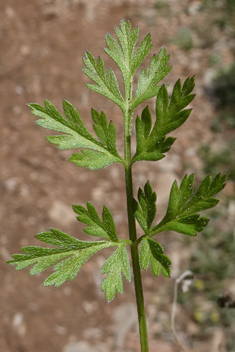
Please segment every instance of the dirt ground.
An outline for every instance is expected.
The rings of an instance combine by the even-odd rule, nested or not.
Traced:
[[[78,341],[87,341],[93,346],[104,346],[102,351],[139,351],[136,327],[131,327],[123,339],[122,346],[116,346],[117,328],[114,316],[115,309],[125,303],[135,303],[133,282],[124,284],[124,294],[108,304],[99,289],[101,279],[100,268],[108,253],[98,254],[83,267],[75,280],[56,289],[40,286],[48,273],[30,277],[27,270],[17,272],[5,263],[12,253],[19,252],[21,246],[39,244],[34,235],[52,226],[82,239],[86,238],[71,209],[71,204],[84,204],[89,200],[101,211],[103,204],[107,205],[113,214],[118,231],[124,238],[127,234],[123,172],[121,165],[115,165],[99,171],[80,169],[67,161],[71,151],[60,151],[47,143],[44,137],[48,132],[38,128],[26,104],[33,101],[42,104],[44,99],[52,101],[61,112],[61,100],[66,99],[76,106],[87,127],[91,130],[90,109],[104,110],[116,125],[118,145],[122,151],[122,116],[115,105],[85,88],[84,83],[88,80],[81,70],[84,50],[90,50],[95,57],[102,55],[106,65],[113,65],[103,52],[105,32],[109,32],[114,35],[114,28],[122,18],[130,19],[133,27],[139,25],[141,38],[151,31],[155,53],[164,45],[172,56],[174,68],[167,79],[171,86],[179,77],[184,79],[189,75],[196,75],[196,98],[190,120],[175,134],[178,139],[162,166],[151,163],[140,163],[134,169],[135,191],[149,179],[159,194],[160,214],[164,211],[171,183],[183,175],[183,165],[189,163],[201,179],[201,163],[195,151],[201,142],[209,142],[212,137],[209,127],[215,112],[209,97],[205,92],[208,75],[208,56],[211,50],[198,46],[187,53],[169,41],[179,28],[189,26],[194,21],[200,21],[198,13],[186,13],[182,9],[198,2],[190,1],[171,1],[173,16],[158,15],[152,1],[100,1],[0,0],[0,7],[0,177],[1,191],[0,214],[1,230],[0,241],[0,352],[83,352],[82,348],[72,349]],[[165,298],[167,292],[166,306],[172,300],[173,281],[162,277],[157,280],[147,272],[143,277],[147,311],[149,315],[149,326],[154,322],[154,327],[150,327],[150,352],[177,352],[168,324],[168,335],[158,335],[158,315],[161,322],[169,320],[169,308],[160,316],[154,306],[156,300]],[[176,241],[169,243],[163,238],[167,255],[181,249]],[[184,268],[188,253],[184,254],[175,270],[175,276]],[[198,350],[210,352],[208,348],[210,341],[197,341]],[[232,57],[229,51],[224,49],[223,56],[224,63],[230,63]],[[148,103],[153,113],[154,109],[154,100]]]

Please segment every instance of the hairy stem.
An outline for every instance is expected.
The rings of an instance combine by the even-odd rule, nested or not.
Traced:
[[[125,170],[126,193],[127,205],[128,218],[129,232],[129,237],[132,242],[131,249],[131,253],[133,269],[135,291],[137,306],[139,326],[140,341],[141,347],[141,352],[149,352],[148,343],[146,317],[144,303],[143,291],[139,260],[138,246],[136,232],[136,227],[134,214],[132,205],[133,201],[133,184],[132,177],[131,154],[131,113],[127,111],[124,117],[125,119],[125,163],[126,161]]]

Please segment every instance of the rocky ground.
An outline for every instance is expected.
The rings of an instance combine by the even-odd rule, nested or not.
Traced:
[[[202,163],[197,151],[201,143],[223,143],[224,136],[215,137],[209,127],[217,113],[209,95],[213,76],[218,67],[231,64],[234,60],[235,42],[231,33],[211,24],[211,12],[200,10],[201,1],[141,1],[36,0],[26,1],[9,0],[0,2],[0,41],[1,45],[0,68],[0,181],[1,187],[0,220],[1,224],[0,247],[0,351],[8,352],[139,352],[133,283],[124,285],[124,294],[108,304],[100,290],[101,279],[100,268],[107,255],[105,251],[93,257],[82,269],[75,280],[56,289],[41,287],[47,273],[29,278],[26,270],[17,272],[5,263],[12,253],[19,252],[21,246],[39,244],[33,235],[54,227],[85,240],[81,225],[76,220],[70,204],[84,204],[89,200],[101,211],[103,204],[107,205],[113,214],[118,231],[123,237],[127,236],[123,171],[121,165],[114,165],[99,171],[80,169],[66,160],[72,153],[58,150],[46,142],[44,136],[49,133],[36,126],[27,106],[29,102],[43,103],[44,98],[50,100],[61,110],[61,100],[66,99],[76,106],[87,126],[91,130],[90,109],[104,110],[108,118],[113,120],[117,129],[118,146],[122,151],[122,118],[118,108],[110,102],[85,88],[84,83],[87,79],[81,70],[84,50],[90,50],[95,57],[102,55],[107,66],[113,65],[103,52],[105,32],[114,33],[114,27],[123,18],[129,18],[133,27],[139,25],[141,39],[148,31],[152,34],[155,53],[164,45],[172,56],[171,63],[175,66],[166,80],[170,90],[178,78],[184,79],[190,75],[196,75],[196,96],[191,117],[175,134],[177,141],[165,159],[158,163],[140,163],[134,167],[134,192],[149,179],[158,195],[158,218],[164,213],[171,185],[175,179],[180,180],[185,172],[194,172],[199,181],[203,178]],[[170,316],[174,279],[188,268],[193,244],[186,244],[176,236],[161,237],[167,254],[173,259],[172,279],[155,278],[148,272],[143,274],[150,343],[150,352],[175,352],[179,350],[173,339],[170,328]],[[191,351],[226,352],[224,331],[219,324],[211,327],[207,336],[201,337],[200,328],[190,312],[190,304],[186,310],[179,305],[179,336]],[[179,43],[179,33],[182,28],[190,31],[192,47],[186,48]],[[234,198],[233,184],[230,180],[224,196]],[[211,65],[209,60],[217,55],[220,59],[219,64]],[[155,103],[154,99],[148,102],[153,113]],[[231,227],[234,219],[231,214]]]

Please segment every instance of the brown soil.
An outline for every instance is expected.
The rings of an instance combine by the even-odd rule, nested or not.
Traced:
[[[203,79],[209,53],[208,49],[196,49],[188,54],[168,42],[181,25],[188,27],[193,18],[183,12],[174,17],[164,18],[155,16],[152,3],[135,5],[117,1],[112,7],[107,1],[94,6],[88,1],[73,1],[10,0],[0,2],[0,41],[1,45],[0,68],[0,131],[1,135],[0,164],[1,201],[0,208],[1,233],[0,238],[0,350],[4,352],[60,352],[68,342],[84,340],[84,331],[93,327],[100,329],[99,341],[113,343],[112,314],[114,307],[124,302],[134,302],[133,283],[125,285],[125,292],[110,304],[105,301],[104,295],[99,293],[96,283],[101,263],[108,253],[97,255],[85,265],[73,282],[64,284],[58,289],[41,287],[47,273],[33,277],[27,276],[27,269],[18,273],[5,263],[12,253],[19,252],[21,246],[39,244],[34,235],[51,227],[55,227],[72,235],[85,239],[80,225],[68,210],[73,203],[84,204],[89,200],[100,210],[105,203],[114,215],[119,232],[124,238],[127,234],[123,172],[121,166],[113,166],[100,171],[92,171],[77,168],[66,160],[72,153],[59,151],[45,141],[44,135],[49,133],[36,126],[27,106],[29,102],[43,103],[44,98],[50,100],[61,110],[61,100],[66,99],[76,106],[87,126],[91,130],[90,107],[107,112],[108,118],[114,120],[117,129],[118,145],[122,144],[122,119],[119,110],[110,102],[85,88],[84,83],[87,79],[81,70],[84,49],[91,51],[95,57],[102,55],[107,65],[112,65],[103,52],[105,32],[114,33],[114,27],[123,18],[131,18],[132,26],[139,25],[141,38],[150,31],[153,37],[155,52],[164,44],[172,55],[172,61],[175,66],[167,81],[171,83],[180,77],[196,74],[198,98],[194,105],[194,111],[191,118],[177,134],[178,139],[172,155],[179,152],[180,158],[174,172],[177,177],[182,177],[182,164],[188,162],[191,157],[185,152],[189,147],[196,148],[201,141],[206,142],[210,140],[209,123],[213,117],[214,111],[209,99],[204,94]],[[157,281],[147,273],[144,277],[147,307],[153,303],[161,284],[165,289],[171,297],[172,281],[161,278]],[[159,167],[151,163],[149,167],[143,164],[136,166],[135,190],[149,178],[157,185],[155,174]],[[136,334],[131,333],[125,345],[137,352]],[[171,337],[161,337],[166,340],[171,352],[174,345]],[[153,347],[156,339],[153,332],[150,337]],[[162,346],[160,352],[167,351],[167,347]],[[153,111],[154,101],[148,103]],[[195,166],[198,160],[195,156]]]

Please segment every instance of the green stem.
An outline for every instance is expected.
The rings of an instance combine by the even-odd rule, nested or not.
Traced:
[[[129,237],[132,242],[131,249],[131,253],[133,269],[135,291],[137,306],[139,326],[140,341],[141,347],[141,352],[149,352],[148,344],[148,340],[146,319],[142,282],[139,261],[138,245],[137,240],[135,219],[132,205],[133,203],[133,184],[132,177],[131,154],[131,110],[128,114],[128,109],[125,115],[124,113],[125,133],[125,163],[126,161],[125,170],[126,191],[127,207],[128,217],[129,233]]]

